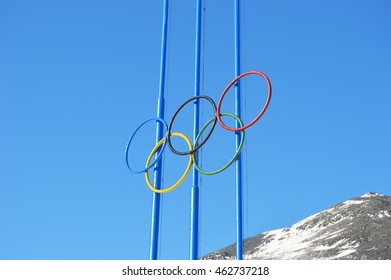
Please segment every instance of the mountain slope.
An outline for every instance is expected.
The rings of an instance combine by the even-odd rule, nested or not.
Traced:
[[[289,227],[262,233],[244,240],[244,259],[302,259],[306,260],[317,259],[359,259],[363,260],[370,259],[391,259],[391,196],[386,196],[376,193],[369,193],[362,196],[345,201],[309,217]],[[201,259],[235,259],[235,244],[229,246],[209,254]]]

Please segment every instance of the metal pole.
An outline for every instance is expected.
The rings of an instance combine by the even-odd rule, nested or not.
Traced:
[[[198,259],[199,241],[199,207],[200,201],[199,178],[199,174],[197,170],[193,164],[193,171],[191,195],[191,218],[190,241],[190,259],[194,260]],[[200,96],[201,72],[201,54],[202,12],[202,0],[197,0],[196,25],[196,33],[195,56],[195,73],[194,96]],[[199,133],[199,98],[194,103],[194,120],[193,143],[195,142],[195,139]]]
[[[243,260],[243,201],[242,178],[242,158],[241,153],[236,162],[236,260]],[[235,20],[235,76],[239,76],[241,73],[241,47],[240,40],[241,36],[240,31],[240,0],[235,0],[234,4]],[[235,86],[235,114],[240,118],[242,118],[241,113],[241,106],[240,83],[240,79]],[[238,148],[240,144],[241,136],[241,132],[236,132],[236,148]],[[240,126],[239,122],[236,122],[236,127]]]
[[[165,103],[164,95],[165,91],[165,84],[167,43],[168,17],[168,0],[164,0],[163,7],[162,39],[161,48],[160,80],[159,85],[159,90],[157,112],[157,117],[164,119],[165,111],[164,113]],[[159,233],[161,210],[161,198],[159,193],[153,192],[152,205],[151,229],[150,250],[150,259],[155,261],[158,257]],[[161,172],[162,166],[162,158],[155,164],[154,175],[154,185],[156,189],[161,189],[162,176]],[[163,136],[163,127],[158,121],[156,131],[156,144]]]

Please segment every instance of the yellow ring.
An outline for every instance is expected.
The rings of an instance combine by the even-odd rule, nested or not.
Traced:
[[[149,179],[148,173],[148,169],[145,173],[145,179],[148,186],[151,190],[157,193],[167,193],[173,190],[181,184],[188,174],[191,168],[192,163],[192,159],[190,155],[189,157],[189,161],[186,169],[184,173],[180,179],[173,185],[170,187],[166,189],[157,189],[153,186],[152,185]],[[153,156],[157,150],[162,144],[166,138],[162,138],[156,145],[153,149],[147,160],[146,165],[148,167]],[[193,148],[192,145],[190,141],[184,134],[176,132],[170,134],[170,136],[178,136],[184,139],[187,143],[190,150],[194,149]]]

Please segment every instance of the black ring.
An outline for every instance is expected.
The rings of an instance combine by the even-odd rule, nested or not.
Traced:
[[[214,129],[217,122],[217,117],[216,115],[217,107],[214,101],[210,97],[203,95],[199,95],[201,96],[195,96],[189,99],[180,106],[174,114],[169,124],[167,132],[167,142],[169,147],[172,152],[178,155],[187,155],[191,154],[195,152],[202,147],[209,138],[211,135]],[[192,150],[185,152],[180,152],[174,149],[171,142],[171,137],[170,139],[172,125],[174,121],[175,118],[179,112],[185,105],[193,100],[199,99],[202,98],[208,100],[212,105],[215,113],[212,127],[209,132],[206,136],[204,140],[196,147]]]

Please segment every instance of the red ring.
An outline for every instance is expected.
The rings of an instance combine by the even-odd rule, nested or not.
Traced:
[[[221,96],[218,102],[216,116],[217,114],[217,119],[219,123],[224,129],[235,132],[239,131],[243,131],[251,126],[257,122],[265,112],[270,102],[272,93],[272,89],[271,84],[269,79],[264,73],[257,71],[250,71],[242,74],[237,77],[226,87]],[[255,74],[263,77],[265,80],[267,84],[268,88],[268,94],[266,102],[263,108],[256,118],[248,124],[241,127],[236,128],[232,128],[227,126],[222,122],[221,117],[220,111],[222,102],[225,95],[232,86],[233,85],[240,79],[245,76],[249,75],[251,74]]]

